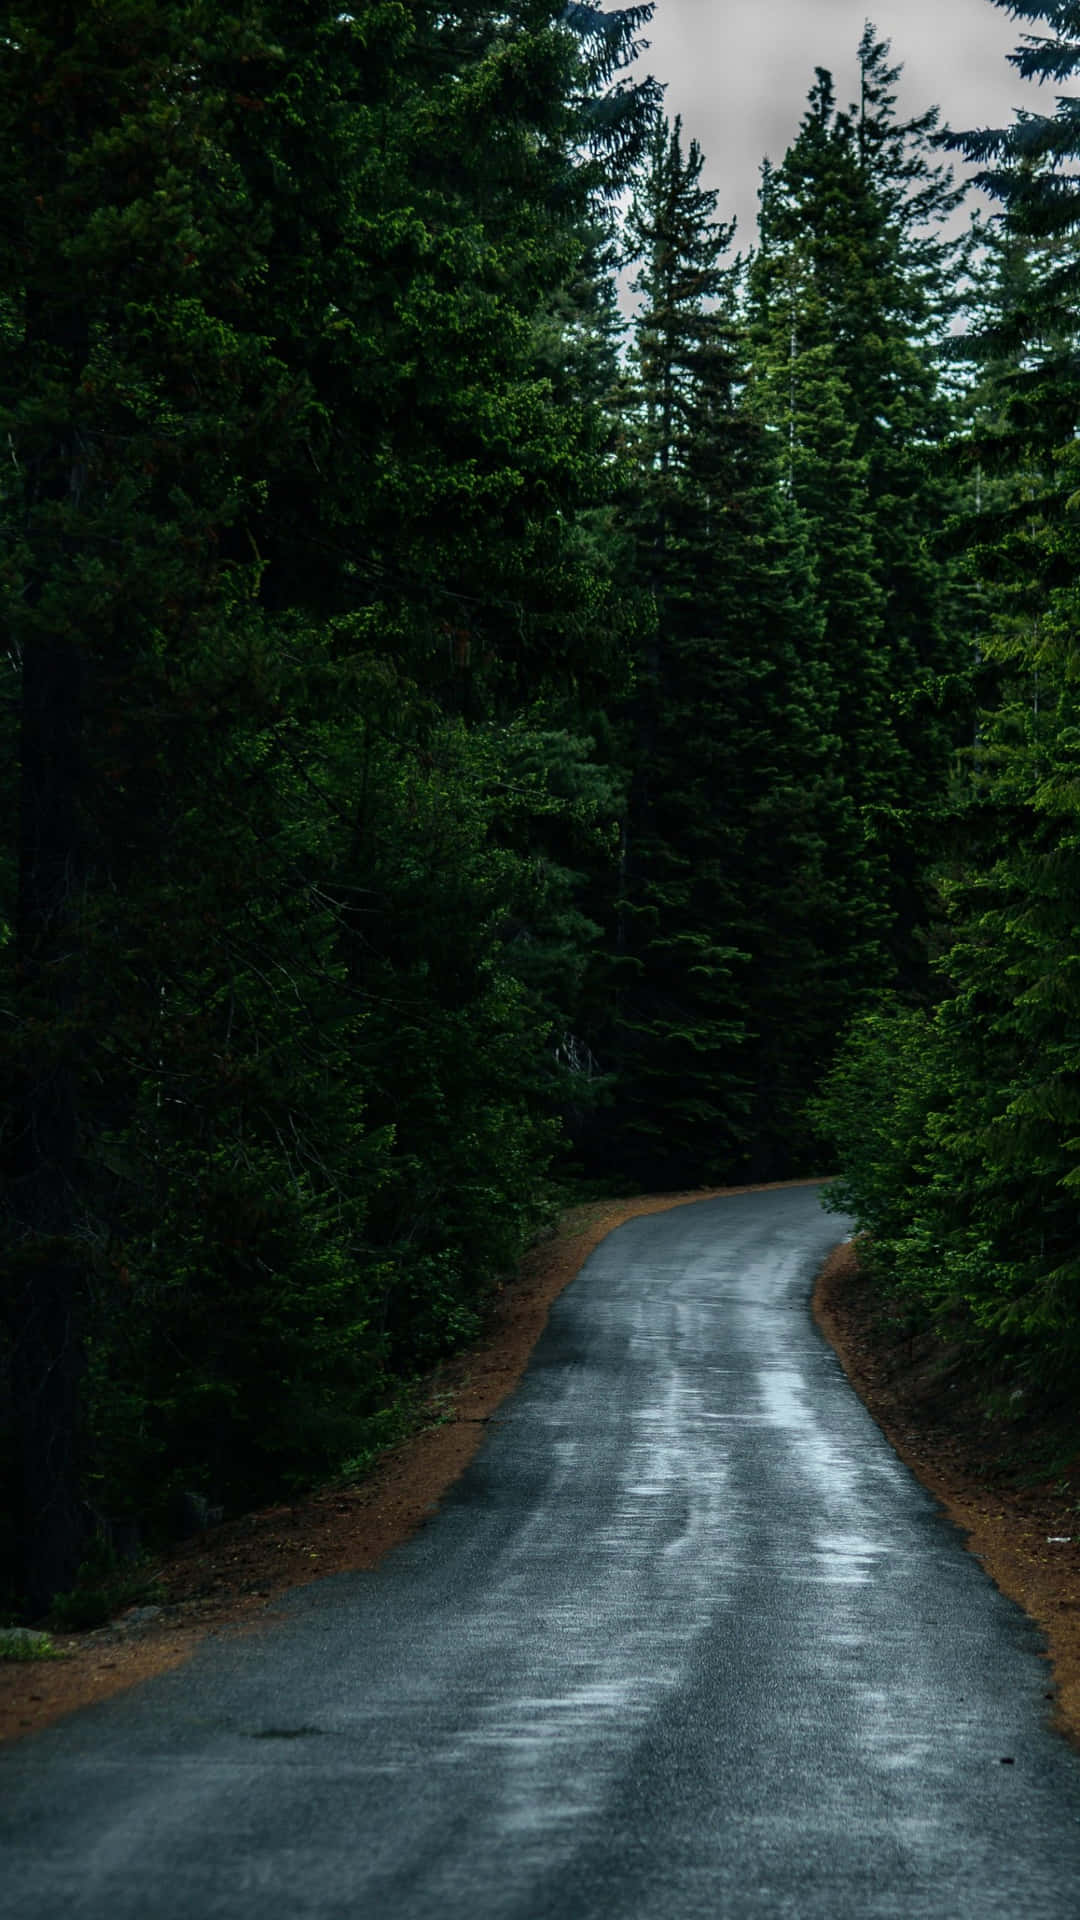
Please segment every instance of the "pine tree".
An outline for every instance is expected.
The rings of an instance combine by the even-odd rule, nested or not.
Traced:
[[[670,1180],[716,1177],[746,1163],[765,1170],[790,1167],[807,1148],[802,1105],[849,1004],[843,973],[862,964],[848,896],[850,869],[858,868],[857,823],[831,763],[835,753],[815,687],[816,612],[798,582],[807,570],[798,528],[783,495],[768,433],[744,399],[747,377],[735,298],[735,270],[723,261],[732,231],[715,220],[716,195],[700,188],[701,154],[694,142],[684,155],[679,123],[660,132],[627,222],[644,304],[636,324],[637,435],[636,566],[655,610],[643,646],[633,710],[632,783],[625,836],[618,972],[619,1147],[624,1167]]]
[[[1075,101],[1065,96],[1053,115],[1023,115],[1008,129],[959,137],[957,144],[984,167],[980,182],[1002,204],[992,307],[978,321],[968,349],[982,369],[981,412],[970,456],[994,476],[974,531],[973,564],[988,583],[989,619],[981,642],[994,677],[991,702],[980,718],[977,771],[981,829],[955,890],[956,940],[946,963],[957,1001],[947,1029],[955,1048],[979,1058],[983,1096],[975,1111],[955,1122],[956,1149],[976,1168],[978,1202],[966,1231],[986,1243],[997,1287],[972,1288],[972,1311],[984,1322],[1054,1344],[1062,1361],[1075,1354],[1080,1313],[1080,1272],[1074,1250],[1079,1061],[1074,1044],[1077,855],[1075,650],[1077,541],[1074,522],[1080,389],[1076,376],[1075,290],[1080,269],[1080,194],[1067,171],[1078,150]],[[1012,61],[1026,77],[1065,80],[1077,72],[1076,6],[1017,6],[1017,16],[1049,24],[1049,37],[1028,36]],[[964,1230],[952,1223],[962,1255]]]
[[[868,26],[860,47],[861,99],[847,112],[838,111],[830,74],[820,69],[799,134],[780,168],[768,171],[763,184],[760,245],[749,274],[760,402],[786,452],[787,479],[794,504],[806,522],[825,625],[823,666],[832,676],[847,786],[861,814],[874,882],[866,931],[888,920],[888,964],[910,988],[926,989],[925,941],[930,902],[926,877],[941,827],[949,764],[965,722],[966,635],[957,632],[948,568],[934,548],[945,515],[945,496],[934,470],[936,444],[948,425],[937,369],[949,319],[956,251],[939,232],[955,207],[958,193],[928,152],[938,124],[936,112],[897,124],[888,46]]]
[[[1,52],[6,189],[20,213],[6,231],[7,283],[19,292],[1,405],[15,460],[5,504],[7,598],[21,709],[22,843],[6,1043],[16,1098],[5,1127],[11,1170],[6,1302],[22,1465],[25,1584],[33,1607],[72,1579],[89,1522],[81,1467],[103,1438],[80,1378],[153,1332],[181,1361],[159,1408],[181,1399],[217,1430],[245,1389],[212,1354],[246,1320],[247,1356],[271,1419],[275,1393],[340,1367],[331,1336],[359,1318],[356,1282],[345,1277],[373,1170],[359,1119],[362,1091],[344,1086],[344,1035],[354,1011],[338,1004],[334,917],[315,885],[323,823],[297,815],[291,729],[311,719],[321,661],[310,630],[276,623],[261,597],[263,561],[253,534],[269,468],[306,460],[311,398],[261,327],[269,222],[230,150],[235,121],[259,104],[219,84],[232,63],[282,67],[284,55],[253,18],[195,7],[149,8],[133,2],[109,11],[20,9]],[[271,1322],[292,1325],[290,1361]],[[170,1316],[194,1338],[170,1344]]]
[[[0,418],[16,457],[3,482],[4,581],[23,730],[3,778],[23,793],[22,867],[4,899],[7,1066],[18,1097],[4,1118],[11,1182],[5,1303],[24,1474],[24,1582],[35,1607],[72,1579],[88,1526],[86,1466],[106,1520],[124,1504],[161,1509],[176,1475],[237,1497],[340,1458],[393,1379],[474,1328],[486,1291],[536,1223],[558,1112],[574,1079],[556,1065],[594,933],[546,842],[603,839],[607,789],[580,744],[549,741],[551,774],[509,797],[533,742],[613,673],[623,622],[595,519],[606,498],[606,441],[585,352],[576,381],[552,375],[551,318],[594,245],[595,217],[649,100],[617,80],[644,10],[577,28],[542,0],[519,9],[301,5],[45,8],[26,0],[0,43],[5,294]]]
[[[1080,418],[1075,313],[1080,195],[1069,169],[1078,152],[1076,101],[1065,95],[1052,115],[1021,114],[1010,128],[957,136],[951,142],[984,166],[980,182],[1001,203],[972,303],[974,325],[962,351],[977,369],[968,446],[971,570],[977,581],[983,703],[968,760],[965,834],[944,876],[953,938],[942,959],[943,997],[930,1022],[893,1018],[861,1028],[840,1067],[830,1096],[835,1132],[847,1136],[852,1193],[887,1265],[923,1303],[973,1335],[1026,1405],[1031,1396],[1072,1389],[1080,1332],[1080,1275],[1075,1250],[1080,1063],[1076,1047],[1078,835],[1076,741],[1076,429]],[[1012,60],[1022,73],[1062,81],[1077,72],[1077,6],[1017,6],[1011,13],[1050,24],[1049,37],[1029,37]],[[854,1113],[864,1138],[852,1139]]]

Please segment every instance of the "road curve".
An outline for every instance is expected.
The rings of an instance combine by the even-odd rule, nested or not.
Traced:
[[[806,1311],[812,1273],[841,1230],[808,1188],[714,1200],[628,1223],[605,1241],[558,1303],[521,1387],[497,1417],[483,1451],[426,1529],[373,1573],[332,1578],[293,1594],[270,1629],[204,1649],[189,1666],[60,1724],[0,1755],[0,1911],[16,1920],[571,1920],[868,1919],[1073,1920],[1080,1911],[1080,1760],[1046,1727],[1048,1675],[1034,1628],[997,1592],[857,1402]]]

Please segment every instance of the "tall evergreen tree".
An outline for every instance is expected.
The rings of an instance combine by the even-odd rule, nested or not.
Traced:
[[[13,690],[23,721],[4,780],[22,806],[21,863],[0,914],[15,930],[5,956],[9,1193],[4,1309],[23,1475],[23,1584],[34,1606],[71,1581],[88,1527],[87,1467],[104,1517],[202,1479],[235,1497],[340,1456],[389,1379],[468,1333],[492,1279],[527,1237],[570,1078],[555,1061],[592,933],[557,862],[537,859],[544,838],[593,843],[614,803],[542,702],[574,703],[618,668],[620,620],[607,562],[588,522],[605,496],[605,428],[583,383],[553,379],[550,330],[562,289],[581,271],[601,200],[650,103],[618,78],[647,9],[572,24],[561,5],[385,8],[114,1],[89,13],[26,2],[0,39],[4,287],[0,416],[13,453],[1,507]],[[551,777],[518,779],[547,730]]]
[[[954,1141],[972,1168],[979,1198],[970,1223],[951,1222],[959,1252],[974,1229],[988,1248],[998,1289],[975,1295],[975,1312],[1001,1326],[1049,1337],[1063,1359],[1074,1356],[1080,1336],[1080,1271],[1075,1252],[1079,1059],[1072,1036],[1077,952],[1076,679],[1076,433],[1080,419],[1075,294],[1080,274],[1080,192],[1070,171],[1080,148],[1076,98],[1063,96],[1052,115],[1021,114],[1010,128],[959,137],[967,157],[984,164],[979,183],[1000,202],[999,264],[991,309],[978,323],[969,349],[983,370],[983,414],[970,453],[995,479],[975,529],[973,563],[989,584],[989,620],[981,643],[995,676],[992,702],[980,718],[977,775],[982,827],[955,893],[957,936],[947,967],[958,1000],[946,1029],[956,1049],[978,1054],[984,1093],[974,1114],[955,1117]],[[1010,11],[1051,28],[1047,36],[1028,36],[1012,60],[1024,77],[1063,81],[1078,71],[1076,6],[1022,6]]]
[[[702,155],[694,142],[684,154],[679,123],[659,133],[627,225],[644,303],[636,324],[637,570],[654,608],[642,652],[633,711],[633,776],[626,832],[619,957],[619,1051],[625,1164],[671,1180],[715,1177],[746,1163],[770,1170],[793,1165],[806,1147],[801,1105],[847,1006],[842,976],[860,940],[849,914],[848,875],[858,860],[854,817],[831,762],[835,755],[815,686],[816,615],[798,582],[808,570],[797,527],[781,490],[769,435],[743,400],[747,377],[735,299],[735,270],[724,262],[732,231],[715,220],[716,195],[700,187]]]
[[[924,1302],[973,1332],[1011,1379],[1021,1407],[1049,1385],[1071,1394],[1080,1339],[1080,1265],[1075,1251],[1080,1062],[1076,1042],[1078,921],[1076,629],[1076,432],[1080,422],[1075,297],[1079,269],[1080,193],[1073,169],[1080,145],[1077,99],[1064,94],[1052,114],[1023,114],[1008,128],[957,136],[953,143],[982,166],[980,184],[1000,202],[990,260],[964,352],[978,369],[968,461],[977,474],[969,562],[979,582],[984,701],[969,762],[968,833],[947,875],[953,940],[942,962],[944,995],[931,1023],[864,1025],[841,1063],[829,1097],[835,1131],[845,1147],[851,1193],[888,1266]],[[1049,25],[1049,35],[1027,37],[1012,62],[1025,76],[1064,81],[1077,73],[1080,8],[1015,4],[1010,13]]]
[[[837,110],[831,75],[820,69],[800,132],[780,168],[768,171],[763,184],[760,245],[749,274],[761,403],[784,447],[791,498],[807,522],[825,624],[824,661],[832,675],[847,784],[862,818],[875,883],[866,930],[888,917],[888,963],[911,988],[925,987],[925,937],[929,903],[927,872],[940,827],[949,762],[963,725],[966,637],[957,633],[947,567],[934,549],[946,499],[935,473],[936,445],[949,423],[937,372],[949,318],[958,251],[941,233],[959,194],[930,153],[937,113],[898,123],[888,45],[868,25],[860,46],[861,100],[846,112]]]
[[[219,83],[230,62],[282,64],[259,19],[132,3],[93,12],[22,8],[1,47],[5,191],[17,213],[5,230],[6,284],[18,289],[14,348],[4,367],[3,420],[15,457],[5,504],[5,593],[21,711],[21,852],[6,1042],[15,1099],[5,1132],[11,1170],[6,1305],[22,1468],[26,1585],[32,1604],[71,1581],[86,1532],[86,1401],[76,1386],[135,1288],[147,1317],[166,1311],[157,1277],[181,1191],[196,1270],[218,1274],[231,1310],[296,1258],[289,1285],[308,1288],[309,1326],[357,1317],[339,1271],[355,1241],[369,1163],[357,1140],[359,1097],[343,1086],[341,1032],[352,1011],[332,1009],[334,922],[312,881],[321,827],[290,817],[295,777],[280,749],[294,712],[310,711],[314,662],[297,627],[277,631],[261,598],[262,560],[251,532],[270,468],[307,459],[311,396],[259,324],[269,222],[230,149],[234,120],[257,106]],[[219,1376],[186,1390],[220,1409],[237,1387]],[[303,1344],[303,1318],[282,1301],[272,1310]],[[306,1195],[312,1197],[306,1257],[295,1225]],[[262,1353],[262,1306],[250,1321],[252,1362]],[[326,1362],[294,1351],[294,1378]],[[339,1224],[337,1252],[326,1249],[330,1214]]]
[[[684,154],[680,121],[659,124],[627,222],[629,257],[641,263],[637,286],[644,303],[636,328],[636,360],[640,385],[641,522],[637,540],[637,572],[652,605],[632,709],[632,776],[623,852],[623,893],[619,909],[617,1029],[620,1150],[637,1176],[665,1162],[674,1181],[690,1176],[695,1150],[714,1166],[732,1153],[741,1135],[748,1095],[733,1064],[744,1030],[743,1013],[732,990],[732,962],[739,957],[727,933],[720,864],[679,841],[694,799],[681,809],[677,827],[670,819],[670,745],[676,703],[685,721],[679,633],[670,616],[672,570],[679,565],[687,447],[702,410],[730,378],[728,330],[717,308],[731,277],[722,264],[733,230],[715,221],[717,194],[700,186],[703,158],[695,141]]]

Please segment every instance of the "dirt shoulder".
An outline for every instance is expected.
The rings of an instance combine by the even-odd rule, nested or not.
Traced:
[[[165,1598],[159,1607],[134,1607],[103,1628],[54,1636],[63,1659],[0,1664],[0,1741],[14,1739],[182,1663],[205,1638],[253,1629],[280,1593],[333,1573],[369,1569],[425,1522],[481,1444],[486,1422],[520,1378],[548,1317],[551,1304],[606,1235],[629,1219],[706,1198],[769,1189],[738,1187],[579,1205],[565,1212],[554,1235],[531,1250],[514,1279],[502,1289],[489,1334],[481,1344],[433,1373],[425,1395],[432,1424],[389,1453],[360,1484],[327,1486],[295,1502],[263,1509],[214,1528],[164,1557],[152,1572]]]
[[[814,1318],[841,1361],[849,1380],[897,1452],[968,1537],[966,1543],[1001,1590],[1020,1605],[1045,1631],[1055,1687],[1047,1686],[1047,1698],[1055,1700],[1058,1729],[1080,1744],[1080,1454],[1063,1470],[1059,1464],[1048,1479],[1020,1485],[1000,1455],[1001,1432],[995,1432],[960,1354],[953,1356],[926,1336],[912,1336],[901,1326],[860,1270],[856,1245],[849,1243],[829,1256],[814,1293]]]

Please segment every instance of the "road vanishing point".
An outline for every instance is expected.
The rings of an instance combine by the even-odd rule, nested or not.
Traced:
[[[818,1189],[799,1188],[707,1201],[627,1223],[602,1244],[557,1303],[522,1384],[493,1420],[483,1450],[422,1532],[371,1572],[330,1578],[289,1595],[259,1632],[204,1645],[188,1665],[33,1736],[0,1755],[0,1909],[8,1920],[649,1920],[849,1919],[1076,1920],[1080,1913],[1080,1758],[1048,1727],[1048,1672],[1035,1628],[993,1585],[857,1401],[807,1311],[813,1275],[847,1224],[822,1210]]]

